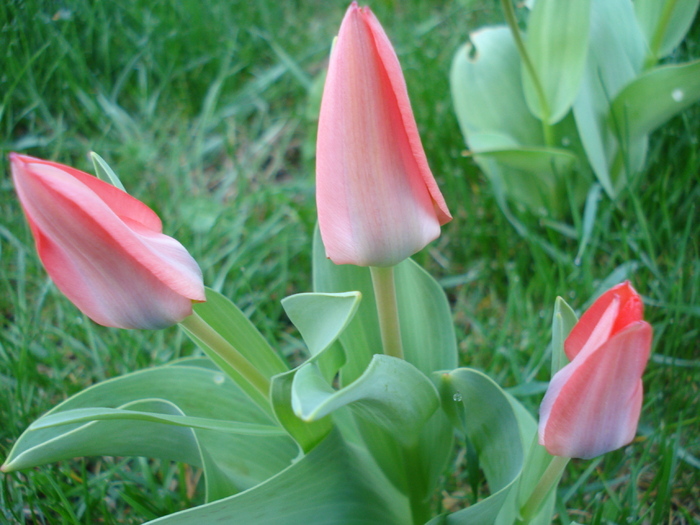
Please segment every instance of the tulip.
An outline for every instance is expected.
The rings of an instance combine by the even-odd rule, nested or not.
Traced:
[[[317,203],[320,231],[327,255],[335,264],[352,264],[362,266],[392,266],[420,250],[439,235],[441,225],[452,219],[431,172],[422,146],[399,62],[388,38],[375,16],[367,7],[360,8],[354,1],[347,11],[332,51],[320,111],[317,145]]]
[[[178,241],[162,233],[162,224],[157,215],[143,203],[111,185],[90,175],[67,166],[11,152],[10,157],[13,180],[21,203],[33,234],[40,259],[57,287],[86,315],[97,323],[111,327],[158,329],[177,323],[192,313],[192,303],[205,300],[201,271],[192,257]]]
[[[574,458],[589,459],[631,443],[635,435],[641,409],[643,388],[641,378],[650,353],[653,328],[643,320],[643,303],[629,282],[624,282],[604,293],[582,316],[565,341],[564,351],[571,362],[554,375],[540,409],[539,442],[553,455]]]

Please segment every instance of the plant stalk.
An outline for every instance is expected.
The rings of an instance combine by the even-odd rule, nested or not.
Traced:
[[[376,301],[383,348],[383,354],[403,359],[403,348],[400,330],[400,326],[394,278],[394,267],[370,267],[374,292]]]
[[[557,456],[553,456],[550,463],[542,475],[537,485],[525,503],[521,506],[519,515],[516,523],[525,525],[530,523],[540,509],[545,500],[550,493],[558,484],[562,474],[571,458]]]
[[[269,401],[270,395],[270,381],[256,368],[234,347],[196,313],[192,314],[179,323],[213,350],[219,357],[234,369],[251,385],[262,394],[265,399]]]
[[[542,127],[545,143],[548,147],[555,147],[555,141],[552,127],[549,123],[550,113],[550,109],[540,79],[530,58],[521,36],[512,2],[512,0],[501,0],[502,6],[506,20],[512,34],[521,59],[526,69],[532,80],[543,115],[544,119],[541,119]]]
[[[643,71],[647,71],[657,63],[660,57],[658,57],[663,39],[668,27],[672,15],[677,3],[677,0],[667,0],[665,4],[651,40],[649,52],[643,65]]]

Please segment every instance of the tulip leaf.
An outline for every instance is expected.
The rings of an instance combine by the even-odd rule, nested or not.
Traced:
[[[271,385],[271,401],[276,418],[298,445],[304,453],[309,453],[332,431],[333,424],[329,417],[313,421],[304,421],[297,416],[292,408],[292,391],[294,379],[299,368],[290,371],[273,377]]]
[[[537,146],[543,143],[541,124],[529,111],[523,92],[520,70],[520,57],[509,29],[505,26],[486,27],[470,34],[470,42],[462,46],[457,52],[453,60],[450,75],[450,85],[453,102],[460,127],[468,145],[475,151],[480,147],[472,142],[475,134],[495,133],[509,138],[509,142],[495,147],[526,146]]]
[[[551,463],[553,457],[546,451],[545,447],[539,444],[535,433],[535,440],[534,438],[528,450],[526,447],[527,454],[523,470],[518,483],[517,500],[517,505],[514,509],[522,509],[532,495],[534,489]],[[563,471],[558,474],[548,495],[535,514],[528,522],[534,525],[551,525],[552,519],[556,497],[556,490],[563,472]]]
[[[125,188],[117,175],[102,157],[95,152],[90,152],[90,156],[92,160],[96,176],[101,180],[109,183],[121,190],[126,192]]]
[[[646,39],[650,55],[648,61],[652,65],[660,59],[670,54],[681,42],[691,26],[696,14],[700,0],[635,0],[634,7],[639,25]]]
[[[336,351],[324,352],[340,335],[354,316],[360,303],[361,296],[360,292],[348,292],[339,294],[317,293],[304,293],[288,297],[282,300],[282,305],[291,321],[299,331],[307,346],[311,355],[311,360],[315,361],[324,372],[326,379],[330,381],[345,362],[345,356],[340,347],[335,347]]]
[[[610,102],[626,84],[633,80],[641,71],[646,50],[644,38],[637,24],[629,22],[635,19],[631,2],[623,1],[591,0],[591,15],[587,62],[580,90],[574,102],[573,109],[579,135],[590,164],[596,176],[608,195],[613,199],[616,195],[615,178],[610,161],[618,152],[617,139],[607,123]],[[644,158],[639,152],[643,145],[637,144],[628,144],[627,151],[636,150],[636,163],[627,162],[628,167],[638,163]]]
[[[564,1],[556,0],[538,0],[535,4],[528,21],[526,49],[542,90],[543,101],[528,68],[523,63],[522,72],[524,90],[528,107],[537,118],[550,124],[556,123],[567,114],[577,94],[585,67],[589,34],[591,0]]]
[[[207,302],[195,304],[193,308],[194,314],[182,321],[179,325],[185,332],[214,363],[223,371],[260,407],[272,417],[272,410],[265,395],[250,383],[242,371],[230,360],[220,354],[220,350],[209,341],[205,341],[205,335],[218,338],[231,347],[231,351],[237,353],[243,361],[268,381],[272,376],[289,370],[286,363],[278,356],[250,321],[233,302],[214,290],[205,288]]]
[[[282,305],[289,318],[302,335],[312,356],[318,355],[335,341],[353,317],[359,305],[361,296],[359,292],[347,292],[338,294],[318,293],[304,293],[287,297],[282,300]]]
[[[351,321],[360,303],[360,292],[346,292],[344,293],[308,293],[293,295],[282,300],[282,304],[288,316],[300,332],[309,349],[311,356],[305,365],[274,377],[272,384],[272,403],[277,419],[297,442],[304,452],[309,452],[330,432],[332,425],[330,419],[320,417],[313,420],[299,417],[292,408],[294,396],[293,386],[297,381],[298,373],[306,367],[312,367],[321,374],[320,381],[327,386],[345,362],[345,355],[343,349],[336,341]]]
[[[441,369],[450,369],[456,367],[458,354],[450,307],[443,289],[431,276],[411,259],[407,259],[395,267],[395,276],[398,305],[405,359],[425,374]],[[350,265],[336,265],[326,258],[318,228],[314,240],[314,288],[317,292],[326,293],[360,292],[362,300],[353,319],[341,335],[339,339],[345,350],[347,362],[341,371],[342,384],[347,385],[363,374],[374,353],[381,353],[382,348],[373,289],[369,269]]]
[[[537,172],[545,171],[551,177],[556,177],[558,173],[566,172],[571,170],[577,161],[576,156],[567,150],[552,148],[521,147],[521,148],[486,150],[480,150],[477,155],[487,156],[497,160],[505,166],[516,169]]]
[[[307,363],[296,374],[292,388],[292,406],[297,416],[306,421],[312,421],[330,414],[341,407],[348,406],[360,417],[371,421],[394,435],[406,446],[413,446],[424,424],[440,405],[436,389],[430,380],[412,365],[404,360],[384,355],[375,355],[363,375],[349,385],[337,391],[333,390],[313,362]]]
[[[450,78],[452,97],[459,123],[467,144],[477,163],[489,179],[500,202],[507,198],[521,208],[526,208],[539,215],[561,215],[565,204],[566,179],[571,177],[573,167],[580,169],[575,155],[561,148],[545,148],[541,122],[532,115],[525,99],[520,69],[520,57],[509,29],[504,26],[484,28],[470,35],[471,42],[459,49],[453,60]],[[553,128],[556,142],[572,149],[580,147],[573,120],[567,117]],[[576,177],[575,193],[584,195],[588,185],[585,177]],[[506,205],[501,205],[507,215]]]
[[[572,308],[561,297],[557,297],[555,302],[552,325],[552,351],[551,378],[562,368],[568,363],[568,359],[564,351],[564,342],[571,330],[578,320],[578,319]]]
[[[206,302],[195,304],[194,311],[222,336],[244,355],[262,374],[268,377],[287,371],[288,366],[273,349],[257,329],[236,305],[223,295],[207,287],[206,292]]]
[[[129,420],[144,421],[229,433],[254,436],[274,436],[287,435],[279,426],[230,421],[208,418],[191,417],[164,413],[138,411],[121,408],[117,409],[111,408],[82,408],[80,409],[73,409],[45,416],[33,423],[27,430],[35,430],[76,423],[85,423],[94,421]],[[143,403],[148,400],[141,400],[139,404]]]
[[[395,267],[394,274],[397,292],[397,299],[405,359],[427,376],[436,370],[451,369],[457,366],[457,346],[450,308],[443,289],[433,278],[409,258]],[[339,338],[348,361],[340,370],[340,388],[349,385],[365,372],[375,353],[381,353],[382,346],[372,283],[369,269],[348,265],[335,265],[326,258],[318,228],[314,238],[313,263],[314,291],[334,293],[356,290],[362,294],[362,300],[355,316]],[[453,432],[444,414],[437,410],[424,427],[417,446],[425,474],[426,487],[433,487],[451,456]],[[366,445],[383,470],[397,487],[405,488],[405,463],[398,441],[382,427],[365,419],[355,418],[358,428]]]
[[[392,487],[363,452],[344,442],[337,432],[333,432],[309,453],[275,476],[247,491],[225,499],[183,511],[151,521],[147,525],[189,525],[193,523],[208,525],[233,522],[260,525],[284,525],[292,523],[302,523],[332,525],[358,525],[376,523],[391,525],[401,525],[412,522],[407,500]]]
[[[230,421],[270,429],[272,422],[224,373],[199,359],[189,359],[170,365],[132,373],[94,385],[59,404],[20,436],[3,465],[5,471],[19,470],[74,457],[99,455],[144,456],[184,462],[204,467],[207,501],[218,499],[254,485],[284,469],[296,455],[297,448],[289,437],[277,435],[258,436],[212,430],[215,426],[230,427]],[[151,413],[146,418],[110,419],[115,412],[128,411]],[[113,413],[102,420],[83,422],[78,418],[71,422],[66,420],[79,414],[88,415],[91,411],[93,415]],[[188,419],[200,428],[173,425],[173,421],[186,424]],[[60,421],[64,423],[57,426],[45,426]]]
[[[612,103],[609,118],[611,127],[617,128],[620,135],[631,140],[650,133],[673,116],[700,100],[700,60],[686,64],[659,67],[640,76],[626,86],[617,96]]]
[[[440,384],[439,389],[443,408],[456,428],[474,445],[491,494],[477,503],[457,512],[440,516],[431,521],[429,525],[477,525],[499,523],[513,523],[517,517],[518,487],[525,463],[526,455],[536,434],[537,425],[532,417],[523,406],[486,375],[476,370],[465,368],[459,368],[449,372],[440,373]],[[532,523],[550,523],[553,498],[551,497]]]
[[[484,159],[492,160],[498,165],[491,170],[500,173],[500,177],[512,200],[521,205],[540,215],[546,215],[550,209],[556,216],[564,212],[561,206],[565,204],[559,196],[564,193],[566,182],[578,161],[577,157],[572,153],[562,149],[546,148],[522,147],[524,148],[498,149],[475,152],[475,158],[481,161],[480,165],[485,164]]]

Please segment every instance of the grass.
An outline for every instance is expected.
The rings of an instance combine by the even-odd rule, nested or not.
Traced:
[[[0,66],[0,151],[21,151],[92,171],[85,154],[95,149],[117,170],[128,190],[160,213],[167,233],[177,237],[199,261],[207,283],[233,299],[284,355],[300,346],[278,302],[288,294],[310,290],[310,246],[315,217],[313,182],[314,90],[347,2],[335,2],[112,2],[13,0],[0,5],[0,43],[6,51]],[[697,523],[700,518],[699,324],[700,308],[699,162],[700,108],[695,106],[653,135],[647,165],[634,188],[617,204],[601,199],[591,240],[577,264],[578,244],[530,220],[530,227],[554,246],[559,256],[552,256],[536,240],[520,237],[500,212],[485,178],[463,153],[464,144],[451,109],[447,79],[451,56],[470,31],[501,18],[491,3],[377,0],[372,6],[394,43],[401,60],[428,158],[455,218],[437,241],[416,258],[443,282],[452,303],[463,364],[482,369],[506,388],[526,384],[515,393],[535,412],[548,376],[546,355],[553,304],[559,294],[580,311],[597,291],[628,277],[645,298],[646,316],[655,328],[654,352],[644,378],[646,395],[638,437],[632,445],[592,461],[573,461],[562,482],[558,510],[560,523]],[[121,331],[99,327],[87,320],[55,289],[40,266],[5,164],[0,185],[0,456],[4,456],[28,424],[63,398],[101,380],[196,352],[176,328],[158,332]],[[0,476],[0,523],[137,523],[202,502],[202,484],[196,471],[186,466],[142,459],[92,458],[65,461],[20,473]],[[445,473],[452,498],[470,498],[463,464]],[[673,59],[700,57],[700,28],[697,23]]]

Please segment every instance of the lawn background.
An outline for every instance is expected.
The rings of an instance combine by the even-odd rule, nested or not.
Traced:
[[[5,457],[18,436],[34,419],[66,397],[100,380],[193,354],[194,346],[175,328],[159,332],[122,331],[100,327],[89,321],[54,288],[40,264],[10,180],[6,153],[16,151],[62,162],[92,172],[86,153],[96,150],[114,167],[131,193],[158,211],[169,234],[179,239],[202,265],[206,283],[232,298],[284,355],[293,356],[302,345],[278,303],[286,295],[310,290],[310,248],[315,219],[313,156],[317,97],[331,42],[348,4],[344,1],[67,1],[9,0],[0,5],[0,219],[0,456]],[[479,368],[516,393],[535,412],[548,379],[547,347],[554,299],[561,294],[579,312],[603,289],[628,277],[645,299],[647,319],[655,326],[653,354],[644,378],[646,394],[638,436],[632,445],[592,461],[573,461],[561,485],[558,523],[697,523],[700,518],[700,342],[700,241],[698,201],[700,107],[694,106],[653,135],[646,169],[617,203],[602,199],[590,244],[577,261],[578,244],[531,219],[527,226],[556,249],[547,253],[538,240],[521,238],[499,211],[487,181],[467,156],[449,98],[448,73],[453,53],[473,29],[503,20],[494,1],[377,0],[371,4],[394,44],[401,61],[427,156],[455,219],[443,229],[443,236],[415,258],[443,283],[453,306],[462,364]],[[201,503],[203,483],[196,468],[138,458],[90,458],[73,460],[0,477],[0,523],[136,523]],[[454,463],[445,474],[445,493],[436,496],[452,509],[474,501],[463,463]],[[697,22],[670,62],[700,57],[700,27]]]

